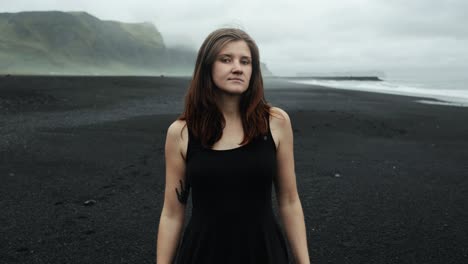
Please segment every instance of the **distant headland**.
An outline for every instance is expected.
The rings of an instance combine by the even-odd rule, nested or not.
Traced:
[[[376,76],[298,76],[294,77],[283,77],[281,78],[290,79],[307,79],[326,80],[345,81],[383,81],[383,80]]]

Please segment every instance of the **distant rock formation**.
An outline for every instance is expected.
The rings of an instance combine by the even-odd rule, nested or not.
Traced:
[[[381,78],[385,78],[385,73],[381,71],[372,70],[370,71],[342,71],[336,72],[338,71],[322,72],[303,72],[297,73],[295,78],[321,79],[324,80],[358,80],[365,81],[363,80],[372,81],[382,81]]]
[[[265,77],[273,76],[273,73],[270,71],[265,63],[259,63],[261,64],[261,68],[262,76],[267,76]]]
[[[103,21],[85,12],[37,11],[32,12],[0,13],[0,73],[7,74],[57,74],[116,75],[192,75],[197,51],[186,48],[176,48],[166,47],[162,35],[152,23],[125,23],[114,21]],[[264,74],[271,74],[263,64]]]
[[[147,69],[158,71],[168,62],[165,56],[166,50],[162,36],[152,24],[146,23],[129,24],[112,21],[102,21],[84,12],[70,12],[49,11],[39,12],[0,13],[0,72],[45,74],[52,73],[91,73],[103,74],[128,70]]]
[[[357,81],[381,81],[383,80],[376,76],[302,76],[298,77],[286,77],[284,78],[291,79],[306,79],[325,80],[346,81],[352,80]]]

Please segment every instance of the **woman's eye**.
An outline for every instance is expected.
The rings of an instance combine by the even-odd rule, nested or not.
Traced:
[[[229,58],[221,58],[221,60],[223,63],[227,63],[231,62],[231,59]],[[242,59],[241,64],[247,65],[250,64],[250,61],[248,60],[243,60]]]

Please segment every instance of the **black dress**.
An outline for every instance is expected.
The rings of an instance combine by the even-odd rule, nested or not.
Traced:
[[[244,264],[255,263],[284,264],[289,263],[286,242],[273,212],[271,196],[273,176],[277,173],[276,156],[276,148],[269,128],[268,134],[260,136],[247,144],[233,149],[223,150],[215,150],[202,147],[199,141],[195,140],[189,129],[189,140],[186,158],[186,177],[188,186],[192,191],[192,215],[184,231],[182,239],[178,249],[175,264],[209,264],[213,263],[220,264]]]

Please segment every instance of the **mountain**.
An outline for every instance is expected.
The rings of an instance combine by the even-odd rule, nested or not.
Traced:
[[[124,23],[113,21],[103,21],[85,12],[70,12],[48,11],[39,12],[0,13],[0,72],[44,74],[54,73],[67,74],[158,74],[168,72],[190,72],[195,59],[195,52],[190,50],[174,49],[166,48],[162,36],[152,23]]]
[[[192,75],[197,51],[186,48],[176,47],[166,47],[162,35],[152,23],[127,23],[101,20],[85,12],[37,11],[13,13],[0,13],[0,73],[23,74],[49,74],[122,75]],[[262,73],[267,76],[272,74],[262,62]]]

